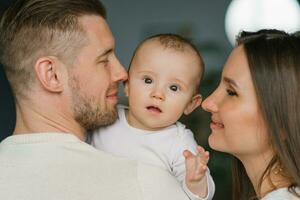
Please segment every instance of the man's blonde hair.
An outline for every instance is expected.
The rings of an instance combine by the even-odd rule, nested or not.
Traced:
[[[38,58],[45,56],[55,56],[65,62],[72,62],[79,50],[86,43],[85,34],[79,23],[78,18],[84,15],[96,15],[105,18],[106,14],[104,7],[98,0],[19,0],[6,11],[1,18],[0,25],[0,59],[12,88],[15,96],[21,96],[26,97],[31,85],[35,80],[35,76],[33,67]]]

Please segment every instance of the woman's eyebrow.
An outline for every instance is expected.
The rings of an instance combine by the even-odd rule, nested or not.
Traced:
[[[223,77],[224,82],[228,83],[228,84],[232,85],[237,88],[239,88],[238,84],[232,79],[228,77]]]

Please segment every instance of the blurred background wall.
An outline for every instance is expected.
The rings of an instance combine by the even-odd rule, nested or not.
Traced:
[[[224,24],[225,15],[231,0],[191,0],[187,1],[179,0],[128,0],[124,1],[120,0],[102,0],[108,12],[108,16],[107,20],[116,39],[116,51],[119,58],[123,65],[127,68],[134,50],[140,41],[151,35],[159,33],[178,33],[190,39],[195,43],[203,57],[206,65],[205,77],[199,88],[204,98],[206,97],[216,88],[220,78],[220,73],[223,65],[232,47],[225,33]],[[210,170],[216,184],[216,192],[214,200],[218,200],[231,199],[231,189],[230,158],[228,155],[211,150],[206,142],[210,132],[209,127],[210,115],[199,108],[190,115],[179,119],[184,123],[194,132],[197,142],[211,152],[211,158],[209,164]],[[15,112],[13,100],[10,89],[1,66],[0,69],[0,141],[12,133],[15,121]],[[9,0],[0,0],[0,11],[2,11],[13,1]],[[121,103],[126,103],[126,99],[121,91]],[[288,12],[287,10],[283,10],[283,14]]]

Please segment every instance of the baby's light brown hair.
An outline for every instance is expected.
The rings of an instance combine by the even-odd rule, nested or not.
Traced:
[[[201,68],[200,72],[200,76],[196,86],[196,88],[198,88],[203,77],[205,67],[203,59],[199,52],[197,48],[189,39],[185,38],[184,37],[177,34],[169,33],[165,33],[163,34],[158,34],[148,37],[141,42],[137,47],[134,52],[128,69],[128,73],[129,73],[132,62],[140,48],[147,42],[152,41],[158,41],[161,46],[167,49],[172,49],[176,51],[183,52],[187,50],[188,49],[193,51],[198,58],[199,62],[199,67]]]

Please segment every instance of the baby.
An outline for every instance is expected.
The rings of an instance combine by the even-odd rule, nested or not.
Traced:
[[[94,147],[118,156],[122,156],[158,166],[167,170],[181,183],[184,190],[190,199],[212,199],[215,188],[214,183],[207,167],[207,163],[209,159],[209,154],[202,147],[198,146],[191,131],[178,121],[182,114],[189,114],[200,105],[202,100],[201,95],[197,92],[204,69],[203,60],[194,45],[187,40],[178,35],[172,34],[159,34],[146,39],[137,48],[134,54],[128,71],[129,75],[129,79],[125,84],[125,93],[128,97],[129,103],[129,107],[119,106],[118,111],[119,118],[113,125],[94,131],[90,139],[91,143]]]

